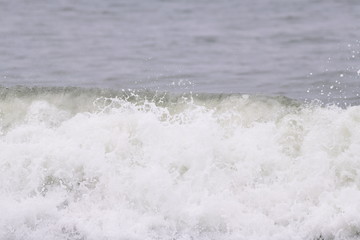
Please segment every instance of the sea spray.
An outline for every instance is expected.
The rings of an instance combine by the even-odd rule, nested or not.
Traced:
[[[167,93],[116,91],[72,88],[19,88],[1,89],[0,183],[0,239],[256,239],[358,239],[360,230],[360,173],[360,106],[343,108],[313,104],[303,104],[287,98],[240,95],[213,95],[209,94],[175,95]]]

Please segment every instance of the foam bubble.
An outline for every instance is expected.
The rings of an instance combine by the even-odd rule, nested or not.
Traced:
[[[26,97],[17,96],[2,100],[1,105],[3,131],[0,140],[0,239],[9,239],[237,239],[314,239],[320,237],[327,239],[357,239],[360,226],[360,218],[357,213],[360,209],[360,179],[359,175],[360,135],[359,129],[360,117],[360,107],[355,106],[344,109],[336,107],[321,107],[317,105],[303,105],[287,99],[246,96],[193,96],[152,98],[104,97],[81,95],[74,101],[74,95],[63,96],[61,101],[56,93],[49,93],[45,96],[37,94]]]

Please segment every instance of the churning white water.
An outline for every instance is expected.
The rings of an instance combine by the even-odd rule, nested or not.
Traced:
[[[0,105],[0,239],[231,239],[358,239],[360,234],[360,158],[360,106],[355,106],[344,109],[314,104],[301,104],[289,99],[241,95],[176,95],[149,93],[104,93],[99,90],[69,89],[13,88],[3,90]]]

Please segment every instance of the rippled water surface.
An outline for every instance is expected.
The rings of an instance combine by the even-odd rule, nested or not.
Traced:
[[[1,0],[0,5],[0,73],[2,85],[79,86],[109,88],[145,88],[175,91],[222,92],[233,93],[259,93],[267,95],[284,95],[295,98],[328,98],[327,93],[332,92],[334,98],[344,97],[353,98],[359,91],[359,79],[357,73],[359,69],[360,3],[354,0],[338,1],[330,0],[262,1],[236,0],[214,1],[136,1],[116,0],[98,1],[93,0],[83,1],[47,1],[41,0],[27,1],[23,0],[7,1]],[[334,84],[340,85],[339,89],[329,88]]]

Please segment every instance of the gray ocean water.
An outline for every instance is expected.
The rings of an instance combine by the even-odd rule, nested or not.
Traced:
[[[69,0],[54,1],[36,0],[32,1],[22,0],[10,1],[0,0],[0,84],[4,86],[22,85],[51,86],[77,86],[82,87],[148,89],[175,92],[189,91],[211,93],[242,93],[272,95],[281,95],[297,99],[321,99],[325,101],[344,99],[357,103],[357,95],[360,91],[358,71],[360,67],[359,45],[360,33],[360,2],[356,0],[337,1],[333,0],[272,0],[176,1],[154,0],[150,1],[108,0],[104,1],[86,0],[73,1]]]

